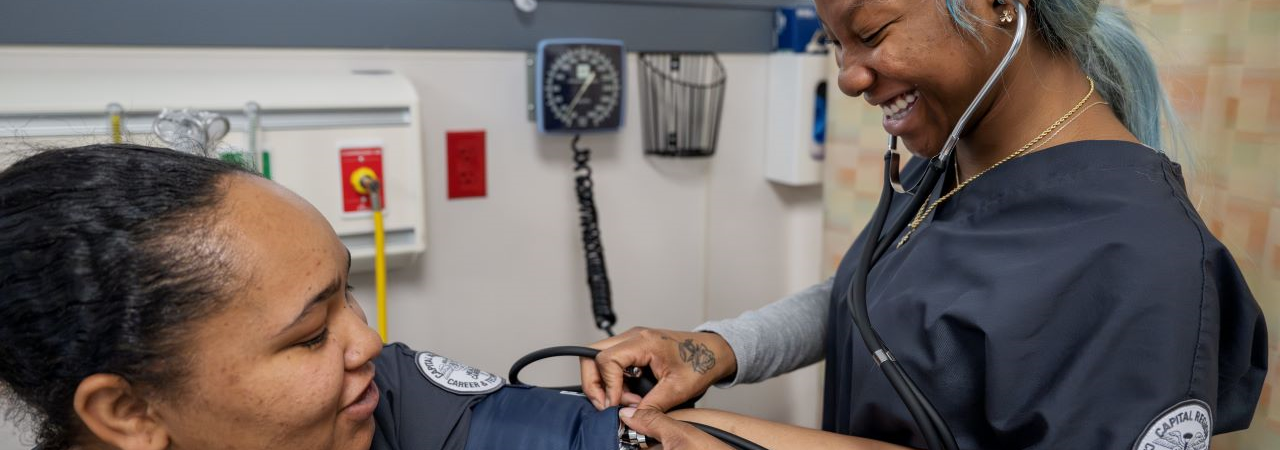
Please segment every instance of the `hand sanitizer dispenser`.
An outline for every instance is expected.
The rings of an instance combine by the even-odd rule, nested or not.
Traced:
[[[767,101],[768,125],[766,130],[765,175],[768,180],[797,187],[821,183],[821,163],[824,152],[825,128],[827,51],[822,42],[821,26],[813,6],[792,7],[777,10],[777,50],[768,56],[768,86]]]

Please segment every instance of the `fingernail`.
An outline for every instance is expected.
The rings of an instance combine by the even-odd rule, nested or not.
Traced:
[[[619,416],[626,418],[631,418],[636,413],[637,409],[633,407],[627,407],[619,410]]]
[[[597,410],[601,410],[606,409],[601,406],[601,405],[599,401],[595,399],[591,399],[590,401]]]

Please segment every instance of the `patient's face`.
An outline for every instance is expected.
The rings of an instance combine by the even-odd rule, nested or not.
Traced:
[[[235,274],[208,274],[212,276],[233,276],[242,281],[240,291],[232,293],[224,309],[193,327],[192,361],[187,382],[170,400],[158,400],[156,410],[176,449],[369,449],[374,427],[372,412],[378,400],[372,381],[374,374],[372,360],[382,348],[379,337],[368,326],[359,307],[347,290],[348,253],[325,219],[307,202],[269,181],[238,175],[228,180],[228,193],[216,218],[230,238],[226,249],[238,265]]]

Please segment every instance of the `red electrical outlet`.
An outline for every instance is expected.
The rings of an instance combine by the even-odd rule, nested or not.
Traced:
[[[386,183],[383,172],[382,157],[382,148],[377,146],[363,146],[359,147],[344,147],[340,149],[341,173],[341,182],[343,197],[343,212],[350,213],[368,211],[372,209],[372,202],[368,195],[364,195],[357,192],[351,182],[351,174],[358,169],[365,167],[373,170],[381,184],[385,187]],[[379,194],[384,208],[386,208],[385,188]]]
[[[448,198],[453,199],[475,197],[483,197],[487,196],[485,145],[485,131],[470,131],[466,132],[448,132],[446,137],[447,151],[448,181]]]

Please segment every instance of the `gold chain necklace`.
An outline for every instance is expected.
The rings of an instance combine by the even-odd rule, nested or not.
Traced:
[[[970,177],[955,187],[949,192],[933,202],[922,204],[920,209],[909,225],[909,229],[896,246],[900,247],[906,243],[928,215],[932,213],[939,205],[947,200],[981,176],[1004,163],[1021,156],[1047,136],[1055,131],[1076,114],[1093,94],[1095,87],[1094,82],[1091,78],[1086,76],[1089,83],[1088,93],[1070,110],[1038,135],[1019,149],[982,171]]]
[[[1025,152],[1023,156],[1033,153],[1043,147],[1048,143],[1055,139],[1058,134],[1076,120],[1080,118],[1082,114],[1090,109],[1094,106],[1101,105],[1109,105],[1109,103],[1101,101],[1096,101],[1084,107],[1080,110],[1069,120],[1065,122],[1056,130],[1050,135],[1039,143],[1034,147]]]

